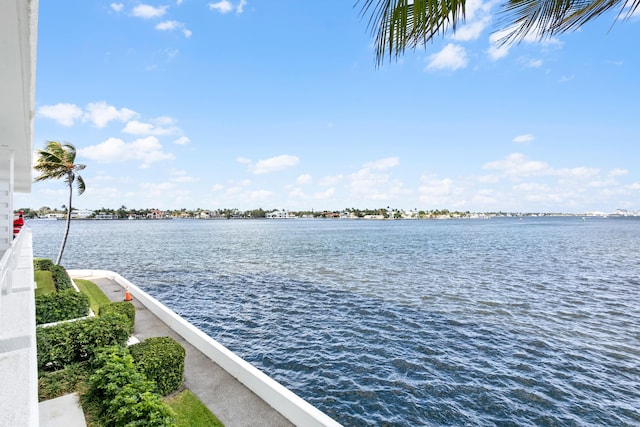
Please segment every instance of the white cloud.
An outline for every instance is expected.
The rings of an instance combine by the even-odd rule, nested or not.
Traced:
[[[513,142],[521,144],[528,144],[528,143],[533,141],[535,138],[533,134],[522,134],[524,135],[519,135],[514,138]]]
[[[635,182],[627,186],[628,189],[633,190],[640,190],[640,182]]]
[[[236,162],[243,164],[251,164],[251,160],[247,158],[243,157],[238,157],[237,159],[236,157]]]
[[[164,21],[159,23],[155,25],[155,29],[162,31],[172,31],[178,29],[182,31],[185,37],[189,38],[192,34],[191,30],[186,29],[185,24],[181,22],[172,20],[167,20],[169,21]]]
[[[507,156],[505,159],[486,163],[483,167],[483,169],[492,169],[501,171],[506,175],[516,177],[520,176],[543,175],[550,175],[551,169],[548,164],[544,162],[528,160],[523,154],[518,153],[514,153]]]
[[[168,21],[164,21],[157,24],[156,23],[155,29],[160,30],[173,30],[181,27],[182,25],[183,24],[177,21],[170,20]]]
[[[275,194],[271,191],[267,190],[254,190],[256,191],[251,191],[247,193],[247,198],[252,201],[263,201],[273,197],[274,195]]]
[[[439,52],[429,56],[428,60],[429,62],[425,70],[435,70],[446,69],[455,70],[466,67],[468,62],[466,56],[466,50],[461,46],[450,43]]]
[[[133,16],[139,17],[144,19],[148,19],[162,17],[166,12],[168,6],[162,6],[156,7],[149,5],[141,4],[133,8],[132,13]]]
[[[148,123],[133,120],[128,122],[122,130],[121,132],[136,135],[168,135],[177,133],[180,130],[175,127],[169,127],[155,126],[154,124]]]
[[[136,112],[126,108],[122,108],[119,110],[103,101],[104,102],[99,102],[89,103],[86,108],[86,112],[83,117],[83,120],[89,121],[99,128],[104,128],[111,120],[118,120],[123,122],[140,115]]]
[[[628,170],[619,168],[612,169],[609,173],[610,176],[623,176],[628,174],[629,172]]]
[[[490,46],[487,52],[489,56],[492,60],[498,60],[507,56],[511,47],[514,45],[510,44],[502,44],[501,41],[513,31],[513,28],[508,28],[492,33],[489,39]],[[545,47],[562,47],[562,42],[556,38],[550,37],[540,38],[538,33],[534,30],[525,35],[521,42],[538,45]],[[542,65],[542,60],[533,60],[528,62],[528,66],[536,68]]]
[[[133,160],[141,160],[141,168],[147,168],[153,163],[164,160],[171,160],[175,159],[173,154],[162,151],[162,146],[155,136],[150,136],[135,140],[129,143],[117,138],[110,138],[101,143],[78,150],[78,154],[101,163],[119,162]]]
[[[210,10],[216,10],[221,13],[224,14],[232,12],[235,8],[236,14],[242,14],[246,5],[247,5],[247,0],[240,0],[236,6],[228,0],[220,0],[220,1],[208,4]]]
[[[299,162],[299,158],[295,156],[287,155],[282,155],[258,161],[251,169],[254,174],[262,174],[269,173],[277,171],[296,166]]]
[[[344,176],[341,174],[337,175],[331,176],[326,176],[321,179],[319,183],[320,186],[333,186],[338,184],[344,180]]]
[[[111,9],[115,11],[115,12],[119,12],[123,10],[124,4],[120,3],[111,3],[110,5]]]
[[[68,127],[73,126],[75,120],[81,118],[83,114],[81,109],[74,104],[59,103],[54,105],[46,105],[38,108],[37,113],[38,116],[52,119],[56,121],[60,124]]]
[[[506,30],[498,31],[490,35],[489,39],[490,45],[488,52],[490,59],[494,60],[498,60],[503,58],[507,56],[509,52],[510,46],[506,44],[502,45],[500,44],[500,40],[504,38],[507,34]]]
[[[209,6],[210,10],[216,10],[224,14],[232,11],[233,10],[233,6],[231,2],[227,0],[221,0],[215,3],[209,3]]]
[[[540,59],[530,59],[527,63],[526,65],[531,68],[539,68],[543,65],[543,61]]]
[[[487,27],[490,22],[490,17],[483,17],[485,18],[472,22],[468,23],[456,30],[455,34],[453,35],[452,39],[458,41],[469,41],[478,39],[483,30]]]
[[[198,182],[201,180],[196,177],[192,177],[188,175],[187,171],[174,169],[170,171],[170,177],[169,181],[176,183],[191,183]]]
[[[180,137],[174,141],[173,142],[174,144],[181,145],[185,145],[189,143],[190,141],[190,139],[189,138],[185,136],[182,136]]]
[[[307,174],[301,174],[303,175],[299,175],[296,179],[296,184],[300,185],[312,183],[312,179],[311,175]]]
[[[399,160],[395,157],[391,157],[367,163],[358,171],[348,176],[349,184],[349,188],[352,194],[355,198],[362,198],[368,200],[388,203],[399,195],[408,193],[403,188],[403,184],[397,180],[392,180],[390,174],[382,172],[399,165]]]
[[[385,170],[399,165],[399,159],[396,157],[388,157],[390,158],[385,158],[377,160],[373,162],[366,163],[364,166],[366,168],[378,170]]]

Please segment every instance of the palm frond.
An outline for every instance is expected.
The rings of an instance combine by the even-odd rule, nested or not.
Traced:
[[[78,193],[78,195],[79,195],[83,194],[86,189],[85,183],[82,177],[83,176],[77,175],[76,180],[76,185]]]
[[[508,0],[503,6],[499,23],[502,28],[506,28],[506,34],[499,42],[503,44],[522,41],[526,37],[532,36],[539,40],[577,29],[586,23],[600,16],[611,9],[620,8],[617,19],[624,19],[624,16],[629,17],[637,10],[640,4],[640,0]],[[623,15],[624,10],[628,11]]]
[[[361,16],[370,15],[368,25],[375,38],[376,64],[381,65],[386,57],[396,59],[403,54],[406,48],[414,48],[421,44],[425,44],[438,35],[443,35],[450,29],[454,31],[460,21],[465,19],[465,0],[362,0]]]

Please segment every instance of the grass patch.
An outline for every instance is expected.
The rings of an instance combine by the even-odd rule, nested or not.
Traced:
[[[75,392],[80,390],[91,373],[91,369],[87,361],[71,365],[61,370],[50,372],[40,372],[38,380],[38,400],[42,401],[51,399]]]
[[[37,288],[35,290],[35,294],[36,296],[45,294],[54,293],[56,292],[56,288],[50,271],[40,271],[34,271],[34,277],[37,284]]]
[[[213,427],[223,427],[223,425],[217,418],[190,390],[186,389],[175,395],[165,399],[165,403],[171,407],[176,412],[176,423],[177,427],[198,427],[202,426]]]
[[[111,302],[109,299],[101,290],[96,284],[88,280],[80,279],[74,279],[74,281],[78,287],[80,291],[88,296],[90,304],[90,306],[94,313],[99,313],[99,309],[103,306],[108,304]]]

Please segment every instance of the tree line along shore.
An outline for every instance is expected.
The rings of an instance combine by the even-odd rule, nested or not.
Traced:
[[[103,208],[95,210],[87,210],[71,209],[71,219],[82,220],[128,220],[163,219],[249,219],[322,218],[353,219],[486,219],[494,217],[527,217],[560,216],[629,216],[637,214],[619,209],[615,212],[609,214],[601,212],[576,213],[528,212],[486,212],[452,211],[447,209],[411,210],[395,209],[391,208],[365,209],[349,208],[338,211],[327,210],[291,211],[284,209],[274,209],[266,210],[261,208],[243,211],[229,208],[212,210],[206,209],[189,209],[161,210],[153,208],[147,209],[129,209],[124,205],[117,209]],[[25,219],[66,219],[68,209],[64,205],[59,209],[53,209],[45,206],[38,209],[20,208],[16,212],[22,212]]]

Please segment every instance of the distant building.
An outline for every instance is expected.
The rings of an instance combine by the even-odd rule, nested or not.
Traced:
[[[104,212],[99,212],[99,213],[95,215],[95,219],[100,220],[112,220],[117,218],[116,215],[110,214],[108,214]]]
[[[94,211],[90,210],[75,210],[71,212],[71,218],[74,219],[86,219],[93,215]]]
[[[277,211],[271,212],[266,214],[265,217],[269,219],[280,219],[293,218],[296,216],[290,214],[288,211],[283,210],[281,211]]]

